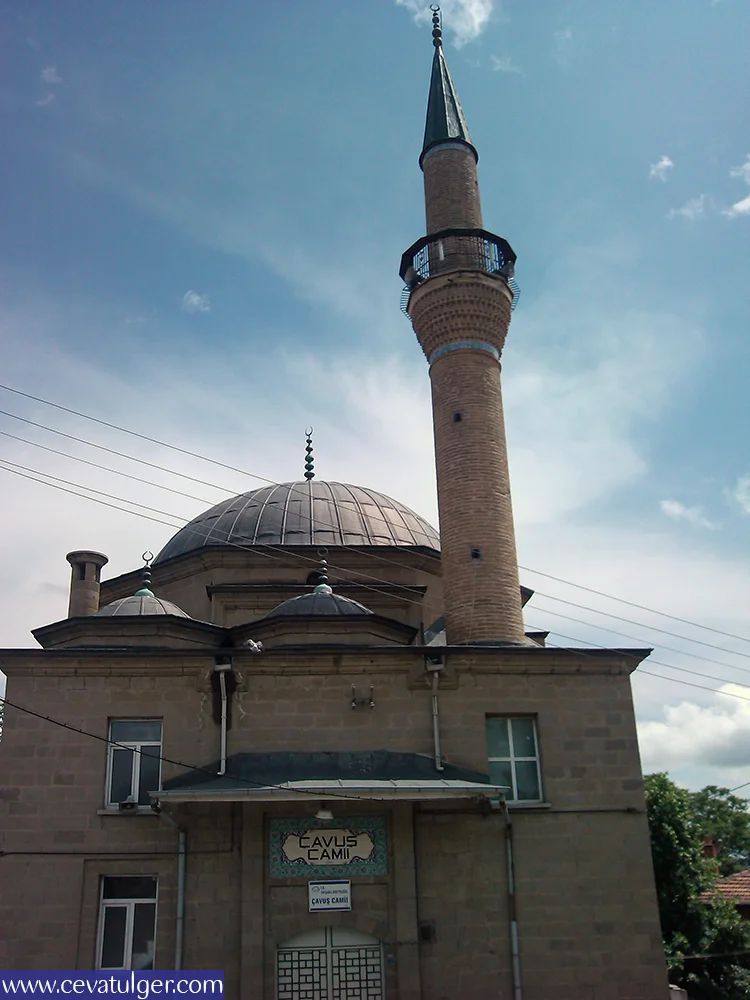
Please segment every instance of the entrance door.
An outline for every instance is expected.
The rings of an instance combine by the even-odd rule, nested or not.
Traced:
[[[377,938],[348,929],[330,927],[297,935],[279,946],[277,954],[277,1000],[384,1000],[382,946]]]

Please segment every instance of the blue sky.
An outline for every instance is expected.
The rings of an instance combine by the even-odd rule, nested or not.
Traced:
[[[0,211],[0,351],[6,384],[246,470],[232,473],[1,391],[0,408],[217,485],[199,487],[0,415],[0,430],[189,492],[199,500],[169,494],[0,435],[1,458],[186,518],[233,491],[260,485],[249,473],[277,480],[301,477],[305,426],[314,424],[318,474],[382,489],[436,521],[427,370],[409,324],[398,309],[400,252],[425,232],[419,154],[432,52],[422,1],[197,4],[5,1],[0,89],[2,207]],[[658,646],[654,660],[713,675],[714,680],[653,665],[635,684],[645,762],[690,783],[750,781],[750,700],[747,678],[750,644],[632,610],[537,575],[537,570],[748,639],[750,460],[746,387],[750,356],[747,280],[750,231],[750,69],[746,58],[750,5],[744,0],[576,1],[444,0],[447,57],[478,149],[485,225],[509,239],[517,253],[521,294],[504,357],[504,385],[522,579],[541,594],[526,611],[530,626],[556,629],[552,641]],[[110,554],[113,574],[132,569],[144,548],[158,551],[172,529],[0,472],[6,525],[0,544],[0,584],[7,610],[0,643],[31,645],[30,628],[64,616],[68,549],[93,546]],[[597,617],[597,608],[634,619],[630,625]],[[632,634],[639,644],[597,629],[597,623]],[[679,678],[729,693],[718,694],[674,683]]]

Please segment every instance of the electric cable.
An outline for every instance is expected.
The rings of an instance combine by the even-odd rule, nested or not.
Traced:
[[[189,455],[200,459],[241,473],[274,485],[278,485],[273,481],[237,468],[216,461],[205,456],[200,455],[197,453],[188,451],[158,440],[127,429],[120,426],[80,412],[60,405],[44,399],[21,391],[8,386],[0,385],[0,388],[34,400],[75,415],[117,430],[123,433],[130,434],[160,445]],[[698,644],[734,655],[744,656],[750,659],[750,654],[743,653],[718,646],[665,630],[649,625],[619,616],[582,605],[549,595],[539,593],[539,595],[548,599],[576,607],[598,614],[633,624],[639,627],[669,635],[684,642]],[[225,487],[220,487],[215,484],[202,480],[198,480],[193,477],[186,476],[173,470],[166,469],[162,466],[157,465],[153,463],[149,463],[144,460],[133,457],[121,452],[118,452],[113,449],[104,448],[105,450],[135,462],[140,462],[151,466],[169,474],[173,474],[187,478],[226,492],[231,493],[232,491]],[[677,618],[662,612],[655,611],[644,606],[634,604],[623,599],[622,603],[632,606],[682,622],[698,628],[705,628],[710,631],[726,635],[729,637],[736,638],[742,641],[748,641],[739,636],[717,630],[707,626],[702,626],[684,619]],[[53,428],[46,427],[45,425],[38,424],[33,421],[27,421],[27,419],[0,409],[0,413],[31,423],[32,425],[40,427],[53,433],[57,433],[96,448],[102,448],[104,447],[92,442],[66,434]],[[526,571],[538,574],[568,585],[589,591],[616,601],[620,601],[621,599],[605,594],[602,592],[593,590],[573,583],[540,571],[531,570],[525,567],[521,567]],[[115,498],[122,502],[132,504],[135,506],[144,507],[158,513],[163,513],[167,516],[171,516],[183,520],[188,521],[178,516],[158,511],[153,508],[149,508],[134,501],[130,501],[123,498]],[[396,563],[392,560],[381,557],[374,553],[369,553],[359,552],[360,555],[364,554],[388,564],[405,566],[404,564]],[[92,492],[96,492],[106,496],[112,496],[79,484],[73,484],[65,480],[58,481],[66,482],[70,485],[75,485],[82,489]],[[387,583],[389,582],[369,574],[364,574],[370,579],[374,580],[379,583]],[[709,658],[701,657],[697,654],[686,653],[685,655],[707,660]],[[48,478],[57,478],[45,473],[39,473],[38,470],[27,470],[28,471],[33,471],[40,475],[48,476]],[[193,497],[189,494],[182,493],[181,495],[186,496],[192,499],[198,499],[202,502],[209,502],[202,499]],[[180,491],[174,490],[169,487],[164,487],[172,492],[180,494]],[[377,518],[377,515],[369,515],[371,516],[385,522],[385,518]],[[87,497],[83,494],[73,494],[76,495],[82,495],[88,499],[95,499],[91,497]],[[304,496],[306,495],[303,490],[299,490],[300,494]],[[343,548],[350,549],[352,546],[343,546]],[[422,602],[412,601],[411,603],[418,604]],[[46,449],[54,452],[56,449]],[[116,470],[110,470],[119,475]],[[9,437],[16,437],[16,436],[8,434]],[[402,548],[402,546],[393,546],[397,548]],[[599,627],[592,623],[592,627]],[[158,487],[159,484],[150,484]],[[72,458],[76,460],[74,456],[67,456]],[[44,444],[38,446],[44,448]],[[125,509],[116,507],[113,509]],[[300,516],[305,517],[304,512]],[[95,465],[97,463],[86,463]],[[709,662],[720,662],[708,660]],[[332,568],[342,568],[332,566]],[[377,588],[371,588],[370,589],[377,590]],[[729,667],[732,669],[742,669]],[[121,473],[126,476],[129,474]],[[138,477],[129,477],[136,479]],[[158,522],[162,524],[167,522]],[[662,647],[668,649],[671,647]],[[320,499],[328,499],[326,498],[317,498]],[[17,440],[25,440],[19,438]],[[27,442],[33,444],[35,442]],[[49,483],[45,485],[53,485]],[[549,613],[556,614],[550,611]],[[20,468],[27,468],[22,466]],[[8,469],[5,471],[12,471]],[[244,546],[237,546],[244,548]],[[609,630],[614,632],[616,630]]]
[[[110,473],[187,498],[212,506],[214,501],[177,490],[167,485],[144,479],[114,468],[102,465],[86,459],[45,445],[0,429],[0,435],[69,459],[106,472]],[[176,474],[169,470],[164,470],[172,474]]]
[[[685,624],[744,642],[750,642],[749,637],[744,637],[682,618],[605,593],[592,588],[563,579],[544,572],[519,565],[519,569],[530,573],[539,575],[555,581],[623,604]]]
[[[166,515],[183,521],[183,524],[174,524],[128,508],[120,507],[84,493],[79,493],[43,479],[37,479],[30,475],[13,468],[8,468],[2,463],[6,461],[0,457],[0,469],[30,480],[117,510],[177,529],[185,530],[206,538],[208,533],[190,526],[188,519],[176,514],[166,513]],[[270,559],[281,560],[289,554],[278,546],[267,545],[261,546],[246,546],[236,542],[230,541],[222,544],[244,551],[256,553]],[[318,567],[320,559],[295,552],[295,558]],[[356,579],[355,583],[364,589],[382,595],[382,590]],[[390,588],[394,584],[381,578],[363,574],[366,578],[374,580]],[[422,602],[401,595],[399,599],[406,603],[421,606]],[[327,567],[346,573],[346,569],[330,562]],[[125,498],[114,497],[124,503],[134,503]],[[269,548],[278,553],[276,556],[264,550]],[[75,483],[82,489],[90,489]],[[347,582],[347,578],[343,577],[341,582]],[[36,473],[41,476],[47,473]]]
[[[738,681],[733,681],[729,680],[725,677],[718,677],[714,674],[705,674],[699,670],[691,670],[687,667],[678,667],[671,663],[665,663],[660,660],[652,660],[650,657],[648,662],[656,667],[665,667],[669,670],[678,670],[683,673],[690,674],[696,677],[703,677],[711,681],[717,681],[721,684],[735,684],[739,687],[749,687]],[[552,634],[560,636],[561,639],[568,639],[572,642],[581,642],[595,649],[608,650],[609,646],[603,646],[599,643],[593,642],[589,639],[580,639],[576,636],[572,635],[565,635],[561,632],[555,632]],[[584,653],[587,651],[579,646],[573,647],[568,647],[560,646],[559,649],[574,648],[580,653]],[[626,656],[631,654],[626,652]]]
[[[110,422],[53,402],[42,397],[27,393],[10,386],[0,383],[0,389],[43,404],[73,415],[86,419],[104,426],[158,445],[180,453],[212,464],[271,485],[278,486],[279,484],[273,480],[197,453],[140,433]],[[750,642],[748,638],[731,633],[698,623],[629,601],[583,585],[568,581],[545,572],[519,565],[519,569],[529,573],[536,574],[555,581],[623,604],[685,624],[744,642]],[[734,653],[735,651],[713,646],[698,640],[692,640],[674,633],[666,632],[665,633],[684,640],[696,642],[726,652]],[[200,480],[193,480],[232,494],[234,491]],[[30,421],[26,421],[54,433],[63,433]],[[0,410],[0,413],[17,419],[26,420],[6,411]],[[193,478],[174,471],[174,475],[179,475],[189,479]],[[144,461],[124,455],[132,461]],[[84,443],[93,444],[82,439],[73,438]],[[385,518],[377,518],[377,515],[372,515],[374,519],[379,519],[385,522]],[[539,595],[549,597],[554,600],[563,600],[559,598],[553,598],[548,595]],[[154,466],[162,471],[168,471],[159,466]],[[378,558],[374,553],[367,554]],[[629,619],[621,619],[631,623]],[[95,447],[103,447],[98,445],[91,445]],[[306,495],[300,489],[301,495]],[[596,612],[602,614],[608,614],[605,612]],[[749,656],[750,654],[737,654]],[[123,453],[113,452],[117,454]]]
[[[17,469],[24,469],[28,472],[33,472],[39,475],[48,476],[46,473],[40,473],[36,470],[29,469],[16,463],[7,463],[16,466],[16,468],[6,468],[2,463],[8,461],[4,459],[0,459],[0,468],[4,468],[6,471],[14,473],[35,482],[61,489],[65,492],[91,500],[95,502],[100,502],[109,507],[126,512],[141,516],[149,520],[168,525],[173,528],[178,528],[181,526],[163,521],[160,519],[141,514],[137,511],[133,511],[126,508],[122,508],[103,501],[99,501],[96,497],[90,497],[85,494],[77,492],[57,486],[55,483],[49,483],[17,471]],[[118,500],[123,503],[128,503],[156,513],[161,513],[167,516],[180,520],[187,521],[187,519],[182,518],[178,515],[167,512],[160,511],[126,499],[89,488],[57,477],[50,476],[49,478],[66,483],[70,486],[76,486],[82,489],[91,489],[92,492]],[[650,662],[670,669],[679,670],[709,679],[715,680],[721,683],[735,683],[730,680],[690,670],[687,668],[682,668],[669,664],[664,664],[659,661],[651,660]],[[269,558],[275,558],[269,553],[263,552],[256,545],[255,547],[243,546],[238,543],[231,542],[230,545],[244,550],[257,552]],[[589,645],[602,649],[607,648],[600,644],[578,639],[574,637],[565,636],[561,633],[557,633],[563,638],[568,638],[576,642],[584,642]],[[691,657],[695,656],[701,659],[709,659],[704,657],[699,657],[695,654],[688,652],[673,650],[674,652]],[[360,582],[360,586],[373,592],[380,593],[377,588],[369,586]],[[541,610],[545,613],[550,613],[559,617],[570,618],[570,616],[566,616],[559,613],[542,609],[536,609]],[[406,602],[421,606],[421,602],[409,598],[403,597],[402,599]],[[582,622],[578,619],[570,619],[595,628],[600,627],[592,623]],[[746,668],[734,667],[728,664],[724,664],[730,669],[734,669],[746,672]],[[317,561],[312,557],[300,557],[316,565]],[[372,578],[381,583],[388,585],[388,581],[377,578]],[[625,636],[639,642],[644,641],[632,636]],[[534,629],[532,625],[527,625],[531,630],[545,631],[541,629]],[[197,529],[190,529],[201,535],[204,534]],[[624,635],[614,630],[604,630],[611,631],[615,634]],[[721,661],[708,661],[718,663]],[[584,609],[593,611],[595,609]],[[671,647],[662,647],[669,649]],[[333,565],[332,568],[337,568]]]
[[[654,665],[700,677],[717,681],[722,684],[735,684],[741,687],[747,686],[738,682],[682,667],[677,666],[648,658],[648,663]],[[580,643],[584,643],[596,650],[608,651],[609,647],[602,646],[591,641],[568,636],[561,633],[555,632],[561,638]],[[560,646],[553,643],[549,643],[550,647],[586,655],[593,655],[593,650],[579,647],[573,647]],[[746,697],[738,695],[728,695],[743,700],[750,701],[750,697]],[[705,688],[719,694],[727,694],[717,689]],[[648,671],[637,668],[639,674],[647,674]],[[623,654],[627,656],[635,656],[624,649]],[[673,678],[660,677],[664,680],[677,680]],[[662,676],[654,674],[649,674],[651,676]]]
[[[85,490],[98,495],[128,503],[143,510],[169,517],[177,517],[177,515],[130,500],[126,500],[118,496],[58,477],[48,473],[41,473],[37,470],[11,461],[0,455],[0,462],[25,472],[43,476],[54,481]]]
[[[0,705],[6,705],[18,711],[64,729],[96,740],[117,748],[133,751],[133,747],[96,734],[35,711],[11,701],[3,697],[0,701]],[[286,792],[290,791],[309,796],[314,793],[304,789],[292,788],[285,784],[261,782],[250,779],[233,776],[233,780],[254,788],[265,788],[274,789]],[[161,762],[171,764],[187,770],[206,774],[213,778],[218,777],[210,767],[190,764],[161,755],[149,755],[149,759],[157,759]],[[353,794],[339,793],[327,790],[325,794],[315,795],[314,798],[327,800],[333,798],[338,798],[357,801],[369,802],[374,801],[369,797]]]
[[[694,643],[712,649],[734,655],[750,658],[750,654],[722,647],[696,639],[692,639],[655,626],[649,625],[608,612],[598,610],[561,598],[535,591],[535,596],[538,596],[607,617],[643,628],[649,629],[671,637]]]
[[[546,615],[550,615],[590,627],[600,631],[608,632],[641,643],[645,641],[649,644],[657,645],[659,649],[675,653],[679,655],[686,655],[693,659],[697,659],[742,672],[750,673],[750,668],[737,666],[697,654],[640,638],[608,627],[560,613],[539,605],[535,601],[534,610]],[[645,624],[640,627],[650,628]],[[586,608],[592,612],[594,609]]]

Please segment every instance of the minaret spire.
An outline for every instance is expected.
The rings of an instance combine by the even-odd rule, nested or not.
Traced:
[[[313,428],[309,426],[306,430],[305,467],[304,478],[309,482],[315,477],[314,469],[314,463],[312,438]]]
[[[509,284],[516,257],[506,240],[483,229],[477,170],[477,156],[443,53],[439,9],[433,4],[433,58],[424,147],[419,161],[424,175],[427,234],[404,253],[400,270],[410,292],[406,308],[430,367],[447,642],[451,644],[525,644],[502,403],[499,362],[509,325],[514,292]]]
[[[477,162],[478,155],[472,143],[467,124],[443,51],[440,9],[437,5],[432,5],[433,41],[435,49],[433,59],[423,145],[420,161],[421,166],[426,153],[435,146],[446,142],[466,145],[472,152]]]

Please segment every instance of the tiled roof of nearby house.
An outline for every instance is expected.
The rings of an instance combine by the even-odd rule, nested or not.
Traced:
[[[718,880],[714,891],[738,905],[750,905],[750,867]],[[711,893],[707,893],[703,896],[710,898]]]

